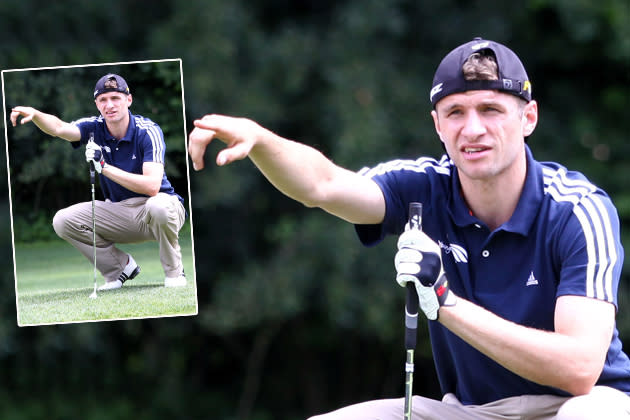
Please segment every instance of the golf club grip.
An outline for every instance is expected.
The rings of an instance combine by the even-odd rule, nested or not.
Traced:
[[[408,350],[415,349],[416,345],[417,337],[418,311],[419,304],[417,292],[413,283],[409,282],[406,286],[405,324],[405,348]]]
[[[405,345],[407,350],[415,349],[416,345],[418,314],[418,307],[419,305],[417,292],[415,288],[415,284],[408,282],[406,285],[405,327]],[[408,217],[409,229],[422,230],[422,203],[416,202],[411,202],[409,205],[409,212]]]
[[[95,182],[95,170],[94,161],[90,161],[90,178],[91,184],[94,184]],[[88,143],[92,142],[93,144],[94,140],[94,132],[90,132],[89,136]]]
[[[411,202],[409,205],[409,214],[408,216],[409,228],[412,229],[422,230],[422,214],[423,208],[422,203],[416,202]]]

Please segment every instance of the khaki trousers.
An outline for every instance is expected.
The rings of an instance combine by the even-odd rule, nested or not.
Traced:
[[[630,396],[610,387],[596,386],[588,395],[574,397],[564,397],[549,395],[527,395],[499,400],[484,405],[468,406],[462,405],[453,394],[448,394],[440,401],[414,395],[412,402],[412,420],[607,420],[630,420]],[[311,417],[310,420],[403,420],[404,398],[371,401],[350,406],[322,415]]]
[[[176,196],[159,192],[155,197],[136,197],[114,203],[109,201],[95,201],[96,239],[96,266],[107,282],[116,280],[127,263],[127,254],[115,247],[116,243],[136,243],[154,240],[158,241],[160,261],[167,277],[178,277],[183,271],[181,252],[178,240],[179,231],[185,220],[185,209]],[[53,226],[56,233],[75,247],[93,264],[92,201],[79,203],[58,211],[53,220]]]

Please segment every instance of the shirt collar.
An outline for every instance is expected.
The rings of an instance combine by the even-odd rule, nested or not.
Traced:
[[[133,135],[136,125],[135,120],[130,110],[128,110],[129,116],[129,122],[127,130],[125,134],[119,141],[126,141],[128,142],[132,141]],[[109,139],[114,140],[116,139],[112,136],[107,127],[107,126],[106,122],[104,126]]]
[[[536,217],[544,195],[542,171],[541,165],[535,160],[528,145],[525,144],[527,172],[524,186],[516,208],[511,218],[498,229],[502,230],[527,235]],[[461,194],[461,185],[459,180],[458,171],[454,167],[451,183],[452,183],[451,196],[449,200],[448,210],[454,223],[459,227],[463,227],[481,223],[478,219],[471,214]]]

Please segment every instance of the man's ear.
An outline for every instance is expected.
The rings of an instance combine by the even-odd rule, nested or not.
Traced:
[[[530,136],[536,128],[538,120],[538,108],[537,103],[534,99],[526,104],[523,110],[523,118],[522,116],[523,123],[523,127],[522,129],[524,138]]]
[[[439,120],[439,118],[436,111],[432,109],[431,114],[431,115],[433,119],[435,130],[439,137],[441,142],[443,143],[440,127]]]
[[[128,107],[130,107],[132,105],[133,99],[131,94],[129,94],[127,95]]]

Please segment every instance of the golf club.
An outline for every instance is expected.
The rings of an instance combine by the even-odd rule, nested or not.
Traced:
[[[404,420],[411,420],[414,364],[414,354],[417,338],[418,310],[419,305],[417,292],[415,286],[412,282],[408,282],[406,286],[405,325],[405,346],[406,350],[405,379]],[[409,229],[422,230],[422,204],[417,202],[411,202],[409,209]]]
[[[97,286],[96,251],[96,244],[95,221],[95,171],[94,162],[90,160],[90,175],[91,189],[92,211],[92,225],[93,247],[93,260],[94,266],[93,270],[94,276],[94,291],[88,296],[92,299],[97,298]],[[89,142],[94,142],[94,133],[90,133]]]

